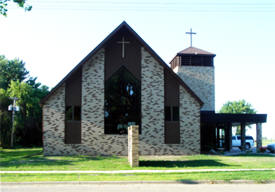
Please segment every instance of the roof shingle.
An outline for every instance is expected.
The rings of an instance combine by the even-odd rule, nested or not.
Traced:
[[[178,54],[195,55],[205,55],[214,56],[216,55],[212,53],[195,47],[189,47],[179,52]]]

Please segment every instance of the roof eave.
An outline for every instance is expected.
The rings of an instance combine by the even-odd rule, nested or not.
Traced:
[[[109,34],[99,45],[95,48],[78,64],[55,86],[49,93],[48,95],[41,99],[40,103],[43,105],[50,96],[67,80],[73,72],[74,72],[80,67],[93,55],[102,48],[105,43],[119,30],[123,27],[126,27],[141,43],[144,47],[159,63],[163,65],[163,67],[167,69],[178,81],[181,85],[185,87],[188,92],[197,100],[201,107],[203,105],[203,101],[187,86],[179,76],[175,73],[174,72],[161,58],[142,38],[124,21],[120,24],[120,25]]]

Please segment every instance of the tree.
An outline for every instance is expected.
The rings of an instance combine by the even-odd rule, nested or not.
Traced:
[[[0,15],[1,15],[7,16],[7,12],[8,10],[7,8],[8,4],[12,1],[10,0],[0,0]],[[32,8],[32,6],[26,4],[26,0],[11,0],[15,3],[20,7],[25,9],[25,11],[30,11]]]
[[[241,100],[237,101],[229,101],[223,105],[219,112],[220,113],[225,113],[242,114],[256,114],[256,110],[252,107],[252,105],[244,100]],[[236,134],[240,135],[240,126],[237,127],[237,132]],[[249,128],[251,128],[250,125]]]
[[[233,113],[250,114],[256,114],[256,110],[252,107],[252,105],[248,103],[244,100],[241,100],[237,101],[232,101],[234,102],[229,101],[223,105],[220,111],[218,112],[223,113]]]
[[[0,56],[0,88],[7,89],[9,84],[11,81],[12,80],[14,81],[19,80],[20,82],[27,78],[27,77],[29,73],[25,68],[25,63],[22,61],[18,59],[8,60],[5,56],[1,55]]]
[[[2,55],[0,62],[0,130],[0,142],[1,146],[9,146],[11,134],[11,112],[8,111],[8,105],[13,102],[8,98],[12,97],[16,97],[20,99],[15,103],[20,106],[20,111],[16,112],[15,125],[15,144],[24,146],[41,145],[42,143],[42,110],[40,104],[40,99],[44,97],[48,92],[48,87],[41,85],[41,83],[36,82],[37,78],[30,77],[26,78],[29,72],[25,69],[23,61],[17,62],[11,62],[15,60],[8,60]],[[15,66],[14,63],[18,63]]]

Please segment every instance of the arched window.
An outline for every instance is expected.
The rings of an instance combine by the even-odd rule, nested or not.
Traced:
[[[128,126],[133,125],[140,125],[141,120],[141,101],[140,84],[139,80],[134,77],[132,73],[127,70],[123,65],[119,70],[112,75],[109,79],[105,81],[105,104],[104,108],[105,124],[105,134],[127,134],[127,130]]]

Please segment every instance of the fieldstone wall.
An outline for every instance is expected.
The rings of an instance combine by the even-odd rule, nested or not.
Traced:
[[[43,127],[43,147],[44,155],[60,155],[64,154],[64,150],[63,152],[64,147],[65,123],[64,125],[65,119],[65,85],[63,85],[58,89],[57,89],[53,95],[49,98],[43,106],[43,123],[42,121]]]
[[[108,135],[104,134],[104,49],[102,49],[82,66],[82,119],[81,124],[82,130],[82,140],[81,144],[64,144],[65,118],[65,85],[62,85],[46,102],[43,107],[43,129],[44,151],[44,155],[73,155],[77,154],[88,155],[128,155],[128,135]],[[141,101],[142,107],[141,132],[139,142],[139,153],[142,155],[171,155],[196,154],[200,152],[200,107],[196,100],[180,85],[180,122],[181,144],[164,144],[164,68],[143,48],[141,48]]]
[[[183,80],[199,97],[204,103],[203,107],[200,109],[203,111],[215,111],[215,90],[214,71],[214,67],[198,66],[183,66],[179,67],[176,67],[174,70]]]
[[[51,96],[43,107],[44,117],[43,121],[44,135],[44,155],[74,155],[78,154],[87,155],[127,155],[127,135],[105,135],[104,132],[104,49],[102,49],[83,65],[82,72],[82,88],[81,129],[82,135],[81,144],[64,144],[65,118],[65,86],[63,86],[56,91],[56,94]]]
[[[163,67],[142,47],[142,58],[141,65],[142,83],[141,81],[142,89],[141,97],[142,99],[142,132],[140,136],[140,155],[172,155],[195,154],[200,153],[200,104],[180,85],[180,113],[181,117],[180,122],[181,144],[164,144],[164,139],[164,71]]]
[[[185,154],[196,154],[200,153],[200,104],[184,89],[181,85],[180,88],[180,130],[181,140]]]
[[[141,51],[141,110],[142,118],[141,120],[142,132],[140,136],[140,144],[141,154],[146,155],[160,154],[164,153],[162,146],[164,142],[164,69],[142,46]]]
[[[91,61],[84,65],[83,69],[82,94],[82,138],[83,146],[80,152],[81,154],[100,155],[127,155],[127,135],[108,135],[104,134],[104,49],[101,49],[91,60]]]

